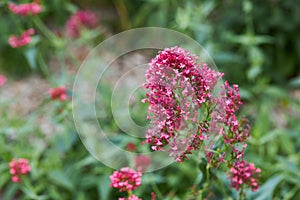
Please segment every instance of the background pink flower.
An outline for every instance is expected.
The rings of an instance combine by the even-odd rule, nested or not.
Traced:
[[[85,28],[86,29],[92,29],[96,28],[99,24],[99,22],[98,18],[96,14],[88,10],[79,10],[71,16],[68,20],[66,24],[66,31],[67,35],[73,38],[76,38],[80,36],[80,31]]]
[[[114,171],[112,175],[110,177],[111,182],[110,186],[114,188],[119,188],[120,190],[120,192],[125,191],[131,191],[137,188],[141,185],[141,178],[142,174],[141,172],[137,172],[132,169],[131,169],[127,167],[123,167],[125,168],[121,168],[120,171]]]
[[[135,166],[138,171],[143,172],[141,171],[146,171],[149,166],[150,166],[151,162],[151,158],[148,156],[142,155],[140,155],[134,158],[134,160]]]
[[[0,74],[0,86],[6,85],[5,84],[7,80],[6,76]]]
[[[127,198],[118,198],[118,200],[142,200],[142,199],[138,197],[133,194],[132,194]]]
[[[42,11],[43,7],[39,4],[35,2],[31,2],[33,3],[26,3],[17,5],[13,3],[9,3],[9,9],[14,13],[21,16],[36,15],[40,13]]]
[[[61,87],[51,88],[49,89],[48,92],[52,100],[56,100],[65,101],[67,98],[67,93],[66,93],[67,91],[65,87],[66,86],[59,86]]]
[[[20,175],[24,175],[29,173],[31,169],[28,160],[23,158],[16,159],[14,158],[9,164],[10,170],[11,175],[12,173],[12,181],[15,182],[21,182],[21,180]]]
[[[137,149],[135,144],[130,142],[131,143],[127,143],[126,148],[126,150],[133,152],[137,151],[135,150]]]
[[[9,37],[8,43],[14,48],[18,48],[26,45],[30,43],[32,40],[31,36],[35,33],[35,30],[32,28],[31,28],[27,30],[22,33],[21,36],[17,36],[13,35]]]

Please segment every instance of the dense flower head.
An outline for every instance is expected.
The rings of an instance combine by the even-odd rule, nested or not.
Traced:
[[[182,162],[186,159],[188,154],[203,147],[208,164],[212,167],[217,168],[223,164],[231,169],[231,178],[232,182],[231,186],[238,190],[242,184],[247,185],[256,191],[258,187],[257,180],[260,169],[255,169],[253,164],[248,164],[244,158],[244,154],[250,134],[250,126],[248,122],[245,118],[238,118],[236,114],[242,104],[239,88],[236,84],[231,86],[226,80],[223,84],[220,80],[224,74],[216,71],[203,62],[197,63],[198,58],[187,51],[179,47],[171,47],[159,52],[157,56],[150,61],[149,67],[146,73],[146,80],[144,87],[149,91],[143,101],[149,103],[147,118],[151,120],[150,125],[146,133],[146,142],[150,144],[153,150],[167,151],[174,157],[175,161]]]
[[[36,15],[40,13],[43,9],[43,8],[40,4],[36,2],[31,2],[33,3],[28,3],[20,4],[18,5],[13,3],[9,3],[8,8],[14,13],[21,16]]]
[[[34,35],[35,31],[33,28],[31,28],[27,30],[22,33],[21,36],[11,35],[8,40],[8,44],[9,43],[11,47],[16,48],[18,48],[26,45],[30,43],[31,43],[32,39],[31,36]]]
[[[110,177],[111,182],[110,186],[114,188],[118,188],[121,190],[119,190],[120,192],[125,191],[131,191],[137,188],[141,185],[141,178],[142,174],[141,172],[137,172],[132,169],[131,169],[127,167],[123,167],[125,168],[121,168],[120,171],[114,171],[112,175]]]
[[[255,168],[255,165],[252,163],[247,163],[247,162],[243,160],[235,163],[233,167],[230,170],[231,174],[230,175],[230,181],[231,179],[230,186],[238,190],[239,190],[242,185],[245,184],[249,186],[253,191],[257,191],[258,187],[259,187],[258,182],[260,175],[261,169],[259,168]]]
[[[135,167],[137,170],[138,171],[142,172],[148,170],[146,169],[150,166],[151,162],[151,158],[148,156],[144,155],[140,155],[134,158],[134,163]]]
[[[205,104],[209,102],[212,96],[212,91],[218,81],[223,75],[210,68],[204,63],[197,64],[197,57],[184,49],[179,47],[171,47],[159,52],[157,56],[149,62],[149,68],[146,74],[146,82],[143,86],[151,91],[146,94],[146,99],[149,103],[148,113],[148,119],[151,119],[150,126],[146,134],[146,142],[152,145],[152,150],[163,150],[163,146],[170,145],[170,153],[178,161],[183,161],[186,155],[200,146],[196,143],[200,143],[206,137],[202,134],[203,126],[195,124],[198,122],[198,110]],[[181,137],[181,130],[185,129],[190,124],[194,124],[185,135],[190,137]]]
[[[49,89],[48,92],[51,98],[51,99],[56,100],[65,101],[67,98],[67,90],[65,86],[59,86],[61,87],[51,88]]]
[[[68,20],[66,24],[66,31],[67,35],[73,38],[76,38],[80,36],[80,31],[83,29],[94,29],[99,25],[99,21],[98,18],[96,14],[88,10],[79,10],[71,16]]]
[[[24,175],[29,173],[31,169],[28,160],[23,158],[15,159],[15,158],[9,163],[10,171],[10,172],[12,176],[12,181],[15,182],[21,182],[21,180],[20,175]]]
[[[0,86],[6,85],[5,84],[7,80],[6,76],[5,76],[1,74],[0,75]]]
[[[118,198],[118,200],[142,200],[142,199],[138,197],[133,194],[132,194],[127,198]]]

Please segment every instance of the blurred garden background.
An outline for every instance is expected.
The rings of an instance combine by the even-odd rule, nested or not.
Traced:
[[[72,115],[72,88],[77,70],[84,59],[93,48],[110,36],[129,29],[148,26],[169,28],[187,35],[199,42],[208,52],[221,72],[225,73],[223,79],[239,85],[242,99],[244,103],[239,112],[250,120],[252,137],[249,142],[245,157],[261,169],[260,187],[257,192],[245,191],[246,199],[300,199],[300,33],[300,2],[296,0],[187,0],[72,0],[33,1],[40,6],[28,13],[22,13],[12,6],[32,2],[28,0],[12,1],[0,0],[0,129],[0,199],[96,199],[107,200],[120,198],[118,190],[110,187],[110,176],[113,170],[93,158],[85,148],[77,134]],[[142,199],[151,199],[151,192],[155,193],[158,199],[238,199],[238,193],[229,187],[229,180],[224,173],[216,171],[209,177],[205,176],[205,168],[192,157],[188,162],[176,163],[157,171],[143,174],[142,184],[134,193]],[[22,176],[22,182],[13,181],[9,164],[14,158],[26,158],[30,164],[30,174]],[[117,142],[119,146],[130,151],[140,151],[144,148],[140,141],[119,138]],[[147,112],[145,105],[132,106],[132,114],[137,123],[144,123]],[[106,116],[103,123],[116,132],[120,131],[111,116]],[[201,187],[207,178],[211,179],[209,189],[201,192]],[[106,101],[110,101],[110,92],[103,90],[101,95],[107,95]],[[149,58],[142,54],[135,55],[137,59]]]

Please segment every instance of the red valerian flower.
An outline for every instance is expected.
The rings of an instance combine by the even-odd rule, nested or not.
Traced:
[[[67,35],[73,38],[76,38],[80,36],[80,31],[83,29],[94,29],[99,25],[99,21],[98,18],[96,14],[88,10],[79,10],[71,16],[68,20],[66,24],[66,31]]]
[[[114,171],[112,175],[110,177],[111,182],[110,186],[114,188],[118,188],[121,190],[119,190],[120,192],[125,191],[131,191],[137,188],[141,185],[141,178],[142,174],[141,172],[137,172],[132,169],[131,169],[127,167],[123,167],[125,168],[121,168],[120,171]]]
[[[0,86],[1,86],[5,85],[6,81],[7,81],[6,76],[0,74]]]
[[[243,160],[235,163],[233,167],[230,170],[231,173],[230,178],[231,181],[229,185],[237,190],[239,190],[242,185],[245,184],[249,186],[253,191],[257,191],[258,187],[259,187],[258,182],[260,175],[261,169],[259,168],[255,168],[255,166],[253,163],[249,163]]]
[[[43,9],[43,7],[39,4],[37,2],[34,2],[30,3],[26,3],[17,5],[13,3],[9,3],[8,8],[14,13],[21,16],[36,15],[40,13]]]
[[[210,167],[218,168],[223,163],[232,168],[230,170],[232,174],[231,179],[231,186],[238,190],[240,190],[242,183],[256,191],[258,187],[257,179],[259,178],[260,168],[256,169],[253,164],[248,164],[244,159],[244,154],[250,134],[250,126],[248,122],[245,118],[238,118],[236,113],[242,104],[240,93],[238,85],[234,85],[230,86],[228,82],[222,83],[220,80],[224,74],[216,71],[204,63],[197,63],[198,58],[190,52],[179,47],[171,47],[159,52],[157,56],[150,61],[149,67],[146,73],[146,82],[143,86],[149,90],[143,102],[149,102],[147,118],[151,120],[150,125],[146,133],[146,142],[150,144],[152,149],[156,151],[160,150],[171,153],[169,155],[174,157],[175,161],[182,162],[194,151],[203,148]],[[221,88],[215,88],[218,84]]]
[[[118,200],[142,200],[142,199],[138,197],[133,194],[132,194],[127,198],[118,198]]]
[[[24,175],[29,173],[31,169],[29,164],[28,160],[23,158],[17,159],[14,158],[9,164],[10,170],[10,174],[11,172],[12,176],[11,180],[14,182],[21,182],[21,180],[20,175]]]
[[[35,30],[32,28],[31,28],[27,30],[22,33],[21,36],[17,36],[13,35],[9,37],[8,43],[14,48],[18,48],[26,45],[30,43],[32,40],[31,36],[35,33]]]
[[[176,161],[182,162],[191,151],[199,148],[201,141],[205,139],[201,125],[197,126],[199,114],[198,110],[203,107],[204,104],[209,103],[212,96],[212,91],[216,84],[223,74],[215,71],[211,69],[204,63],[197,64],[197,57],[181,47],[171,47],[159,52],[157,56],[149,62],[149,67],[146,73],[146,82],[143,86],[151,91],[146,94],[146,101],[150,104],[148,110],[148,119],[151,119],[149,128],[146,134],[146,142],[150,144],[153,150],[167,150],[163,148],[169,144],[169,151],[171,156],[174,156]],[[180,133],[183,129],[186,131],[184,136]],[[194,124],[193,128],[189,124]],[[189,129],[185,128],[189,126]]]
[[[51,88],[49,89],[48,92],[51,98],[51,99],[56,100],[65,101],[67,98],[67,90],[65,86],[59,86],[61,87]]]

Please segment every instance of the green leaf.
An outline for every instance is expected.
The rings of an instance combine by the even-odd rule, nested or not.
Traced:
[[[300,87],[300,76],[297,77],[292,79],[289,83],[290,86],[293,87]]]
[[[101,200],[108,200],[109,194],[111,190],[110,183],[110,181],[109,176],[105,175],[104,175],[100,178],[99,182],[100,184],[98,186],[98,192],[101,194],[99,195]]]
[[[196,185],[200,184],[201,180],[202,182],[203,177],[203,173],[200,171],[197,176],[195,180],[194,185]]]
[[[254,138],[258,138],[264,135],[268,132],[269,132],[271,124],[270,123],[270,113],[271,105],[269,102],[265,102],[260,105],[259,112],[256,119],[255,124],[252,130],[253,130],[253,136]],[[271,135],[269,136],[273,139],[275,138]]]
[[[70,191],[74,191],[74,186],[70,179],[66,175],[64,172],[55,170],[56,171],[50,171],[48,175],[48,176],[50,180],[51,181],[55,184],[58,184],[56,185],[61,186]]]
[[[29,65],[32,70],[36,70],[37,67],[36,62],[36,48],[27,48],[25,52],[25,56]]]
[[[270,131],[258,140],[258,143],[261,145],[271,141],[275,140],[281,135],[285,133],[286,133],[284,129],[276,129],[271,131]]]
[[[80,181],[80,188],[84,190],[97,186],[99,183],[99,177],[92,175],[90,176],[86,176],[81,178]]]
[[[263,200],[272,200],[272,198],[274,190],[276,187],[280,182],[283,178],[283,176],[279,175],[270,179],[264,184],[261,186],[257,192],[248,191],[247,196],[251,198],[248,199]]]
[[[285,153],[290,154],[296,153],[295,152],[294,143],[291,137],[290,138],[288,134],[283,134],[280,136],[280,140],[279,140],[281,145],[279,145]]]
[[[175,19],[177,24],[178,24],[180,29],[184,29],[183,30],[187,28],[190,23],[191,19],[190,20],[191,16],[191,11],[190,7],[185,8],[187,9],[179,8],[178,7],[177,11]]]
[[[8,173],[3,173],[2,175],[1,173],[0,184],[0,188],[4,188],[2,187],[9,182],[11,177],[12,176]]]
[[[299,184],[300,182],[300,172],[298,168],[295,164],[296,163],[294,163],[287,159],[281,156],[278,156],[277,159],[281,165],[283,170],[289,172],[294,174],[294,175],[299,177]]]
[[[77,192],[76,196],[76,200],[85,200],[86,198],[86,197],[83,191],[78,191],[80,192]]]
[[[75,165],[76,168],[79,169],[86,166],[96,163],[98,163],[98,161],[93,157],[89,155],[90,156],[88,156],[77,163]]]
[[[240,90],[240,94],[242,99],[249,99],[249,101],[252,97],[253,99],[253,97],[252,93],[248,90],[243,88],[239,88]]]
[[[15,195],[17,192],[19,188],[19,185],[15,183],[11,183],[5,190],[3,194],[1,194],[3,199],[4,200],[12,200]]]
[[[261,72],[261,67],[256,65],[254,66],[252,66],[247,73],[247,78],[250,80],[254,80]]]
[[[265,94],[268,95],[273,98],[284,99],[286,99],[288,95],[286,91],[286,90],[283,89],[279,87],[273,86],[268,86],[265,91]]]

